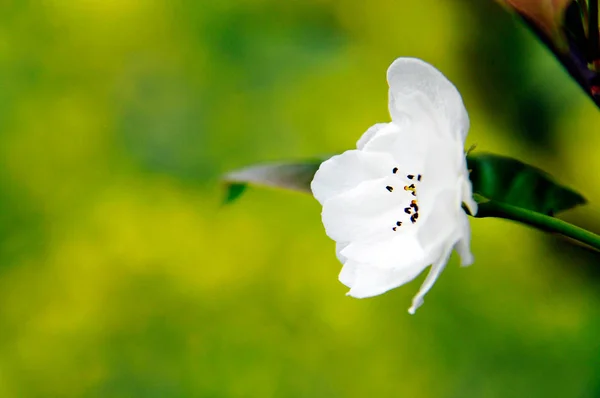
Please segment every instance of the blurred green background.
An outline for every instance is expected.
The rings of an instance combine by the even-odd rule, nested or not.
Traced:
[[[481,150],[514,156],[550,171],[561,182],[582,192],[592,204],[563,214],[564,219],[600,232],[600,118],[597,109],[525,27],[490,0],[371,0],[0,0],[0,397],[596,397],[600,396],[600,256],[563,240],[504,220],[472,219],[475,265],[461,270],[455,257],[414,317],[406,311],[423,278],[377,298],[359,300],[344,296],[347,289],[336,280],[340,266],[320,221],[320,206],[312,197],[286,192],[252,189],[234,206],[222,207],[218,176],[227,170],[266,160],[296,159],[348,149],[371,124],[388,121],[385,70],[397,56],[417,56],[439,67],[460,89],[473,122],[468,142]]]

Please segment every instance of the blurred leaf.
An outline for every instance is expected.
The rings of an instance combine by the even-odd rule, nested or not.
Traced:
[[[515,10],[521,15],[529,19],[534,23],[549,36],[553,36],[558,32],[566,9],[573,0],[498,0],[502,3],[507,5]]]
[[[575,191],[557,184],[551,177],[541,170],[512,158],[490,154],[476,154],[468,156],[467,160],[475,198],[480,204],[480,209],[476,217],[487,217],[493,215],[486,212],[486,204],[492,202],[500,202],[521,208],[553,216],[556,213],[585,203],[584,197]]]
[[[600,40],[598,14],[598,0],[496,0],[500,3],[517,12],[538,37],[553,53],[573,78],[598,107],[600,107]]]
[[[231,203],[240,197],[245,191],[247,187],[247,184],[241,183],[231,183],[227,185],[226,190],[226,195],[224,200],[224,204],[228,204]]]
[[[223,179],[226,184],[226,194],[225,203],[231,203],[241,196],[248,184],[280,188],[302,192],[311,193],[310,184],[314,175],[325,158],[293,162],[285,162],[252,166],[233,171],[225,175]]]

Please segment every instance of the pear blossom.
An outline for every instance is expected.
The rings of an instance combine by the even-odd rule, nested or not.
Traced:
[[[413,58],[397,58],[388,69],[390,123],[378,123],[367,130],[357,142],[357,148],[333,157],[321,164],[311,184],[312,193],[322,206],[322,219],[327,235],[336,242],[337,257],[343,266],[338,279],[350,289],[347,295],[359,298],[375,296],[411,281],[431,265],[429,273],[412,303],[408,313],[413,314],[444,268],[454,248],[460,256],[462,265],[470,265],[474,260],[470,250],[470,228],[467,214],[462,206],[463,202],[471,214],[476,214],[477,206],[472,196],[472,188],[467,167],[464,146],[469,126],[469,119],[461,97],[454,85],[438,70],[421,60]]]

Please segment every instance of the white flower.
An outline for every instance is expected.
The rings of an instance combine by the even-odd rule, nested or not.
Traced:
[[[377,124],[368,129],[358,141],[356,150],[349,150],[326,161],[321,165],[311,184],[312,193],[323,206],[322,219],[328,236],[336,242],[336,253],[343,266],[338,279],[350,289],[348,295],[359,298],[378,295],[411,281],[430,265],[431,269],[408,311],[413,315],[445,266],[453,249],[460,254],[462,265],[470,265],[474,261],[470,249],[470,229],[468,217],[462,207],[463,201],[472,214],[476,214],[477,206],[472,197],[472,189],[466,164],[464,145],[469,126],[469,120],[459,92],[436,68],[420,60],[411,58],[399,58],[392,63],[387,72],[389,87],[389,106],[392,122]]]

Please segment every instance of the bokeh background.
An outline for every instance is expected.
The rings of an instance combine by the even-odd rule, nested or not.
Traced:
[[[344,151],[372,124],[388,120],[385,70],[397,56],[419,56],[441,69],[460,89],[473,122],[468,142],[479,150],[514,156],[551,172],[560,181],[584,193],[591,205],[564,213],[561,217],[600,233],[600,118],[597,109],[519,20],[490,0],[371,0],[0,0],[0,397],[510,397],[600,397],[600,256],[563,240],[504,220],[472,219],[475,265],[462,269],[454,259],[414,317],[406,311],[423,278],[375,299],[351,299],[336,278],[340,268],[320,221],[320,205],[309,196],[273,190],[251,189],[237,204],[223,208],[219,175],[227,170],[262,161],[300,158]]]

